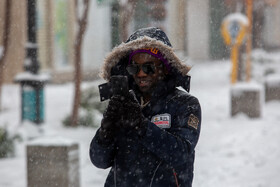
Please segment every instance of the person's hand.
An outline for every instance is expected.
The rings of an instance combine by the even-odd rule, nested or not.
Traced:
[[[103,118],[101,122],[101,127],[99,132],[99,136],[101,140],[101,141],[109,143],[113,141],[115,134],[118,130],[119,126],[120,115],[120,111],[122,107],[122,102],[123,98],[120,97],[122,96],[113,96],[110,100],[106,110],[105,111],[103,115]]]
[[[105,121],[109,121],[114,122],[120,118],[120,111],[122,107],[122,104],[124,100],[124,97],[117,95],[116,96],[112,96],[106,109],[104,113],[103,114],[103,118]]]
[[[130,92],[123,102],[123,109],[121,113],[122,117],[122,125],[125,129],[134,130],[139,134],[139,135],[143,133],[143,132],[146,128],[144,121],[145,121],[145,118],[142,113],[140,105],[136,99],[134,93],[132,92]]]

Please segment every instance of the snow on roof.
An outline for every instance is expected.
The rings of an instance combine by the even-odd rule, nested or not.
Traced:
[[[37,146],[71,146],[76,144],[78,143],[72,140],[57,136],[45,136],[47,137],[37,138],[29,142],[28,145]]]
[[[256,82],[239,82],[241,83],[237,83],[231,86],[231,93],[236,97],[240,96],[245,91],[256,91],[261,93],[259,94],[263,94],[264,90],[264,89],[263,85]]]
[[[263,85],[256,82],[240,82],[238,83],[237,83],[231,86],[231,89],[235,91],[243,90],[254,91],[261,91],[263,89]]]
[[[30,42],[28,42],[24,45],[28,48],[38,48],[38,44]]]
[[[280,74],[271,74],[266,76],[266,80],[265,80],[268,85],[273,86],[280,86]]]
[[[280,64],[280,52],[278,51],[272,52],[268,52],[263,49],[257,48],[259,49],[256,49],[252,50],[252,59],[257,62],[260,61],[258,62],[263,62],[267,63],[268,62],[272,62],[278,64]]]
[[[245,25],[249,25],[249,22],[247,17],[241,13],[235,13],[227,15],[224,19],[224,21],[226,20],[231,22],[232,21],[237,21]]]
[[[45,82],[49,80],[51,79],[49,78],[51,78],[49,74],[34,74],[30,72],[24,72],[17,74],[17,75],[15,79],[16,82],[25,81],[38,81]]]

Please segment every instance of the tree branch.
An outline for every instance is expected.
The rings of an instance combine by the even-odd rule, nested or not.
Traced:
[[[79,111],[81,92],[80,87],[82,79],[82,56],[81,58],[82,52],[82,46],[83,42],[84,34],[86,30],[88,15],[89,8],[89,4],[90,0],[84,0],[83,3],[84,6],[83,13],[82,17],[77,19],[77,23],[79,27],[77,32],[75,46],[75,70],[74,74],[75,84],[75,92],[73,106],[72,115],[71,126],[73,126],[73,127],[78,125],[78,109]],[[77,8],[77,4],[76,5],[76,9]],[[76,4],[77,2],[77,0],[76,0]]]

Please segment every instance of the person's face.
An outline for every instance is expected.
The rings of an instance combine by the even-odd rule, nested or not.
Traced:
[[[152,91],[158,82],[158,81],[163,79],[166,73],[163,66],[165,66],[163,64],[160,60],[153,56],[147,53],[137,53],[139,54],[135,54],[132,58],[132,64],[141,65],[139,66],[146,64],[150,64],[155,66],[155,70],[154,73],[148,73],[148,74],[143,71],[142,68],[139,68],[139,72],[137,74],[133,75],[135,82],[138,86],[141,92],[145,94],[151,94]]]

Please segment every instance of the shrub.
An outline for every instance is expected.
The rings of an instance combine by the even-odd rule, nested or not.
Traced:
[[[14,155],[14,138],[10,137],[7,130],[5,128],[1,128],[0,126],[0,158],[2,158],[9,157]]]
[[[92,127],[96,127],[99,125],[95,123],[94,118],[95,114],[93,113],[92,115],[90,112],[86,112],[86,114],[83,114],[78,117],[78,126]],[[70,126],[71,124],[71,117],[70,115],[66,117],[63,121],[64,126]]]
[[[99,93],[99,92],[96,87],[91,87],[82,91],[81,101],[80,108],[80,112],[78,118],[78,126],[94,127],[98,127],[100,125],[98,122],[99,118],[98,118],[104,111],[107,105],[107,102],[100,102]],[[71,124],[71,116],[67,116],[63,121],[64,126],[70,126]]]
[[[99,92],[96,87],[91,87],[82,91],[81,102],[81,108],[82,108],[86,110],[96,110],[100,112],[101,113],[103,113],[107,105],[107,102],[100,102]]]

